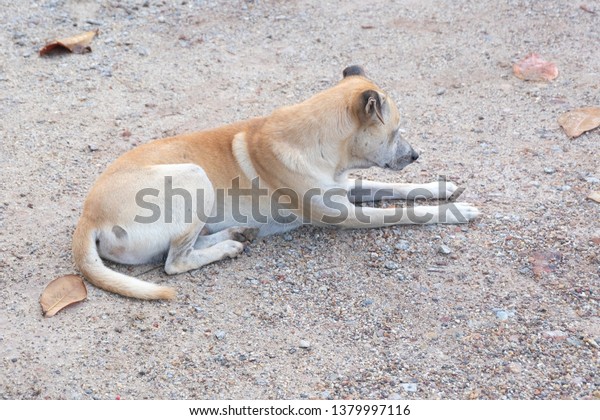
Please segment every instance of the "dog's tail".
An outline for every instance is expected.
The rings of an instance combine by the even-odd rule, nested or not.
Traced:
[[[74,234],[72,247],[75,263],[84,276],[94,285],[103,289],[125,296],[134,298],[151,300],[156,299],[173,299],[176,294],[174,289],[166,286],[161,286],[134,278],[114,271],[105,266],[99,255],[96,243],[97,233],[93,225],[83,216],[79,222]]]

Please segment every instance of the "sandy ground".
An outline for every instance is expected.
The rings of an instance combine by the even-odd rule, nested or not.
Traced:
[[[559,114],[575,107],[600,105],[600,1],[583,0],[589,12],[573,1],[397,1],[323,2],[319,1],[53,1],[0,1],[0,363],[0,399],[253,399],[257,398],[582,399],[600,398],[599,344],[600,206],[585,197],[600,186],[599,130],[569,140],[555,122]],[[46,283],[58,276],[75,272],[70,250],[71,237],[87,192],[105,166],[125,151],[156,138],[267,114],[276,107],[297,102],[337,82],[346,64],[363,63],[370,77],[393,96],[402,111],[404,135],[421,153],[420,161],[399,173],[371,169],[362,175],[391,181],[430,182],[442,174],[467,189],[462,198],[478,205],[484,216],[467,226],[406,227],[363,231],[343,231],[308,228],[256,241],[243,256],[173,278],[149,266],[115,268],[178,289],[179,297],[175,302],[142,302],[113,295],[88,284],[89,299],[46,320],[37,301]],[[533,51],[557,63],[561,75],[552,83],[527,83],[512,76],[511,63]],[[96,28],[101,30],[88,55],[37,56],[46,41]],[[540,277],[533,274],[532,257],[551,264]],[[451,250],[449,256],[438,252],[443,244]]]

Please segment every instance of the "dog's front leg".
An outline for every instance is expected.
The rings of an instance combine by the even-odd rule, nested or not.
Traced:
[[[431,224],[455,224],[466,223],[479,216],[479,209],[467,203],[447,203],[442,205],[386,208],[360,207],[349,201],[335,201],[330,207],[323,202],[314,208],[311,219],[314,224],[336,226],[344,228],[375,228],[396,225]]]
[[[390,183],[360,179],[350,179],[347,186],[348,192],[348,198],[352,203],[375,202],[387,199],[405,199],[414,200],[418,198],[429,199],[448,199],[459,189],[456,185],[443,179],[439,181],[424,184],[396,183]]]

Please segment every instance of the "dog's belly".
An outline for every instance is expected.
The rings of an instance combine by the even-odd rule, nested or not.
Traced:
[[[266,199],[254,202],[250,199],[246,200],[242,199],[237,202],[230,200],[226,200],[221,204],[217,200],[211,216],[206,222],[204,230],[211,234],[232,227],[242,226],[244,227],[259,228],[259,237],[286,232],[297,228],[302,225],[302,219],[291,211],[282,207],[277,207],[268,197]]]
[[[299,221],[288,223],[278,223],[273,220],[266,222],[260,222],[256,220],[247,220],[246,223],[241,223],[235,220],[229,220],[218,223],[207,223],[205,226],[205,230],[208,234],[212,234],[221,231],[230,227],[235,227],[239,226],[259,228],[258,236],[262,237],[275,234],[283,233],[297,228],[303,224]]]

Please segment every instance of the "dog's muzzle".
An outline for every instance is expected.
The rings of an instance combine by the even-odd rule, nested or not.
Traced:
[[[405,147],[399,147],[396,153],[395,159],[391,162],[385,164],[384,168],[395,170],[400,170],[404,168],[410,164],[416,161],[419,157],[419,153],[414,150],[410,145],[406,144]]]

